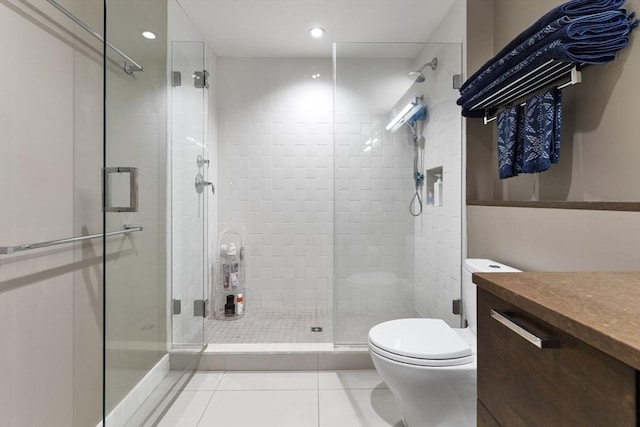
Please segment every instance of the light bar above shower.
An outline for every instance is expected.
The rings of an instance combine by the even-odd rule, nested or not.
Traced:
[[[118,54],[125,59],[123,66],[123,70],[128,74],[132,76],[134,72],[139,72],[144,71],[144,67],[135,61],[114,45],[107,41],[106,42],[102,36],[87,25],[56,1],[54,0],[46,0],[49,3],[74,22],[98,40],[104,43]]]
[[[386,129],[392,132],[396,132],[400,127],[408,121],[424,106],[420,103],[421,97],[417,97],[414,101],[409,103],[387,124]]]

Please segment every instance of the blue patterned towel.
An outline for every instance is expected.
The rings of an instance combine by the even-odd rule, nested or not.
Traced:
[[[560,89],[552,89],[535,96],[528,100],[525,105],[507,108],[497,116],[497,139],[499,175],[500,180],[519,175],[521,173],[538,173],[546,170],[559,161],[560,150],[562,115],[562,94]]]
[[[516,152],[518,132],[517,129],[518,107],[511,107],[500,113],[497,117],[497,140],[498,158],[499,178],[503,179],[518,175],[516,168]]]
[[[527,101],[525,107],[525,112],[526,116],[525,121],[523,155],[522,171],[525,173],[535,173],[547,170],[551,165],[551,148],[555,146],[554,139],[556,135],[556,129],[560,127],[556,125],[555,116],[556,109],[555,96],[555,90],[550,90],[534,96]]]
[[[585,16],[618,9],[624,4],[626,0],[571,0],[551,10],[528,28],[522,32],[489,61],[475,74],[466,81],[471,82],[485,67],[490,66],[493,61],[498,60],[506,55],[531,37],[543,30],[549,25],[554,25],[555,21],[562,19],[566,21],[572,18]],[[464,84],[461,89],[465,88]]]
[[[518,62],[507,71],[501,74],[490,83],[481,86],[479,91],[473,95],[469,94],[462,97],[457,101],[463,101],[462,105],[463,109],[462,115],[466,117],[484,117],[484,111],[471,108],[488,94],[498,91],[537,67],[552,59],[581,64],[581,63],[600,64],[612,61],[616,58],[617,52],[628,45],[629,39],[625,36],[605,41],[591,42],[578,42],[568,43],[561,40],[556,40],[550,44],[545,46]]]
[[[552,164],[558,163],[560,154],[561,133],[562,115],[562,91],[558,89],[554,89],[554,135],[551,143],[550,150],[550,160]]]
[[[516,175],[523,172],[524,154],[526,119],[525,110],[525,106],[518,106],[517,123],[517,129],[516,156],[515,171]]]
[[[634,14],[628,16],[625,10],[615,10],[592,15],[574,18],[563,17],[551,23],[511,50],[503,55],[494,57],[464,83],[460,90],[461,96],[457,103],[461,105],[486,84],[513,66],[518,56],[525,57],[552,42],[559,39],[569,42],[599,42],[611,40],[629,33]]]

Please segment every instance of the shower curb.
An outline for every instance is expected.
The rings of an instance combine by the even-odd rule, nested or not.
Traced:
[[[305,371],[374,369],[373,363],[366,347],[342,347],[334,348],[332,344],[310,345],[240,345],[236,344],[232,346],[222,346],[210,345],[202,354],[196,370],[201,371]],[[186,369],[193,360],[193,352],[175,351],[170,354],[170,364],[171,370],[177,370]]]

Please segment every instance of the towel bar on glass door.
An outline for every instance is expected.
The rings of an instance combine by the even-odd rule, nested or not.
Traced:
[[[56,0],[47,0],[49,3],[74,22],[101,42],[104,42],[104,38],[61,5]],[[125,59],[123,66],[124,71],[131,76],[135,72],[143,71],[144,67],[132,59],[122,51],[108,41],[105,44]]]
[[[43,242],[25,244],[13,246],[0,246],[0,255],[9,255],[16,252],[41,248],[58,245],[78,242],[102,237],[106,237],[124,234],[128,234],[143,230],[143,227],[137,226],[125,226],[123,230],[84,236],[79,236],[75,237]]]

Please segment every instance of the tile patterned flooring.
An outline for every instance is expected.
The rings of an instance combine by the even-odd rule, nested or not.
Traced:
[[[375,370],[361,370],[349,371],[326,371],[285,372],[281,371],[257,372],[196,372],[157,426],[163,427],[402,427],[400,411],[390,391],[378,376]]]
[[[206,319],[206,334],[209,343],[219,344],[238,343],[314,343],[333,342],[332,323],[328,310],[304,309],[275,309],[256,308],[247,311],[244,317],[236,320],[222,320]],[[311,326],[323,326],[323,332],[311,332]]]

